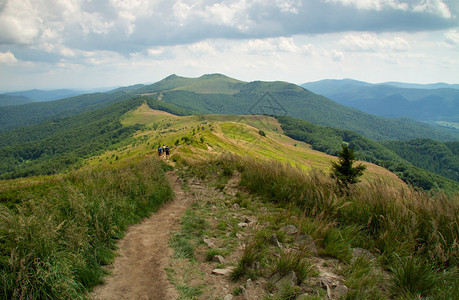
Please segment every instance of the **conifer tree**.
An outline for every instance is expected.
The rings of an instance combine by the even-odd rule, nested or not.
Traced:
[[[354,149],[350,148],[345,144],[342,144],[342,151],[338,153],[338,162],[332,162],[332,170],[331,177],[336,179],[341,186],[348,188],[350,184],[354,184],[360,181],[358,178],[363,175],[363,172],[367,167],[361,164],[355,167],[353,165],[356,160],[354,153]]]

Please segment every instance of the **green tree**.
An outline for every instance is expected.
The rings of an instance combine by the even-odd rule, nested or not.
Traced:
[[[332,170],[331,177],[336,179],[340,185],[348,188],[350,184],[354,184],[359,182],[359,177],[363,175],[363,172],[367,167],[361,164],[355,167],[353,165],[356,160],[354,153],[354,149],[350,148],[346,144],[342,144],[342,151],[338,153],[339,158],[337,162],[332,162]]]

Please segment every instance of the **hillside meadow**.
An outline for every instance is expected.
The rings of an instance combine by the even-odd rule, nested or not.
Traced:
[[[458,198],[440,193],[434,194],[411,189],[394,174],[379,166],[363,162],[368,168],[361,182],[346,195],[342,194],[328,175],[331,163],[336,157],[311,149],[310,145],[287,137],[277,119],[267,116],[203,115],[180,116],[155,109],[144,103],[134,107],[120,104],[121,109],[116,115],[118,124],[131,130],[132,136],[102,151],[93,152],[91,156],[81,161],[79,168],[56,175],[13,179],[0,181],[0,233],[2,240],[0,247],[0,276],[3,285],[0,289],[2,298],[84,298],[92,287],[100,282],[105,272],[101,266],[111,263],[114,256],[115,242],[122,237],[129,224],[133,224],[150,215],[173,196],[163,172],[171,169],[157,155],[156,150],[159,145],[167,145],[173,149],[168,164],[188,170],[189,174],[203,179],[214,176],[226,176],[235,172],[241,172],[240,187],[254,196],[289,209],[304,221],[302,230],[314,237],[324,250],[323,255],[330,255],[348,264],[350,247],[361,247],[373,252],[391,278],[386,295],[405,298],[426,297],[441,299],[453,299],[458,289],[457,275],[458,219]]]

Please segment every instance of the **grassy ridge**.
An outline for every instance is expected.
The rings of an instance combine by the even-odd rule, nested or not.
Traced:
[[[337,155],[340,150],[340,144],[346,142],[354,149],[357,156],[360,160],[371,162],[383,167],[393,172],[406,183],[428,190],[436,190],[440,189],[450,192],[458,191],[459,185],[457,181],[458,155],[453,153],[457,142],[444,143],[426,139],[422,139],[410,141],[391,141],[383,142],[374,141],[354,132],[316,125],[305,121],[292,118],[278,116],[278,120],[281,124],[285,134],[290,137],[310,144],[313,149],[333,155]]]
[[[55,179],[25,189],[25,193],[19,186],[8,189],[4,184],[0,194],[2,202],[20,202],[16,209],[8,209],[5,204],[0,206],[0,234],[2,238],[0,246],[0,298],[9,299],[82,298],[88,289],[100,282],[103,271],[100,266],[111,262],[114,256],[115,242],[122,236],[128,225],[138,222],[158,209],[162,203],[172,197],[172,191],[164,177],[163,164],[155,159],[147,159],[140,161],[127,161],[116,167],[86,171],[73,172],[61,179]]]
[[[380,182],[354,188],[348,195],[342,195],[334,182],[327,175],[317,172],[307,173],[295,167],[277,162],[256,161],[252,159],[233,156],[219,159],[203,164],[202,170],[207,172],[216,166],[221,170],[238,168],[241,173],[241,186],[256,195],[261,196],[268,201],[288,207],[295,207],[300,215],[313,221],[305,222],[303,230],[319,240],[326,253],[348,263],[351,256],[351,247],[359,247],[367,249],[376,255],[390,277],[390,292],[394,297],[403,298],[430,297],[434,299],[457,299],[459,290],[459,256],[456,243],[459,239],[459,199],[440,195],[433,196],[425,192],[420,192],[404,188],[399,190]],[[351,266],[351,270],[359,266]]]

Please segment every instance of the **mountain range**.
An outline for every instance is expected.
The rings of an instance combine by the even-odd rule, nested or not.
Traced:
[[[245,82],[219,74],[209,74],[196,78],[188,78],[172,75],[154,84],[146,85],[142,84],[119,88],[107,92],[82,95],[54,101],[41,102],[0,108],[0,156],[2,160],[0,167],[0,175],[4,178],[56,173],[80,162],[85,158],[129,140],[129,136],[141,128],[135,122],[126,127],[121,121],[123,115],[146,102],[150,108],[180,115],[218,114],[222,119],[224,115],[238,115],[241,122],[249,115],[276,115],[286,134],[290,137],[310,144],[311,148],[337,156],[341,142],[350,143],[359,158],[390,169],[406,182],[428,189],[454,187],[458,181],[459,167],[458,148],[459,130],[434,126],[411,119],[393,119],[376,116],[347,107],[292,83],[284,82]]]
[[[84,90],[62,89],[48,90],[44,90],[36,89],[4,93],[0,95],[0,107],[5,106],[9,106],[20,105],[35,102],[41,102],[58,100],[81,95],[85,94],[89,94],[99,92],[105,92],[114,89],[112,88],[98,88],[100,89]]]
[[[358,109],[362,111],[380,116],[393,118],[408,117],[424,122],[435,123],[445,126],[459,128],[459,85],[437,84],[424,85],[418,84],[406,84],[393,82],[389,82],[380,84],[375,84],[347,79],[341,80],[324,80],[302,84],[302,87],[329,98],[341,104]]]

